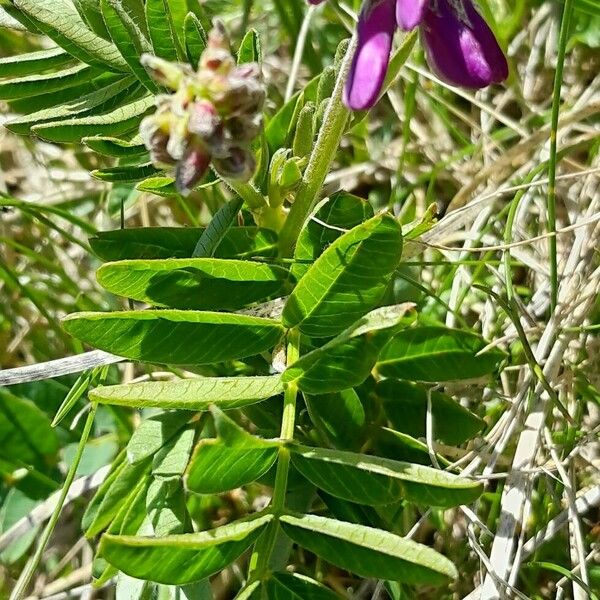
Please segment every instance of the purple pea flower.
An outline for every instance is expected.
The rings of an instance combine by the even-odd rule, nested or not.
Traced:
[[[397,26],[406,31],[419,27],[428,62],[440,78],[453,85],[475,89],[504,81],[508,75],[508,63],[491,30],[474,6],[472,0],[365,0],[360,14],[357,33],[358,43],[346,86],[344,99],[345,105],[354,110],[363,110],[374,106],[381,91],[388,65],[394,32]],[[312,4],[318,4],[324,0],[308,0]]]

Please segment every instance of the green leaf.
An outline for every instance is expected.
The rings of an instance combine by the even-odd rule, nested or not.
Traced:
[[[248,357],[270,349],[278,343],[283,334],[283,328],[278,321],[245,315],[208,312],[172,310],[145,310],[104,313],[85,312],[72,314],[66,317],[62,324],[68,333],[97,348],[134,360],[168,364],[207,364]]]
[[[85,82],[99,74],[100,71],[87,65],[80,64],[61,71],[45,74],[39,74],[31,75],[14,79],[0,80],[0,99],[7,100],[37,95],[41,93],[47,93],[66,88]]]
[[[59,442],[56,431],[52,428],[48,416],[31,401],[14,395],[4,389],[0,388],[0,455],[7,458],[22,461],[22,464],[34,464],[42,467],[46,467],[55,461],[55,455],[59,448]]]
[[[235,197],[220,207],[213,216],[213,217],[199,238],[192,255],[193,258],[206,258],[213,257],[219,245],[238,218],[243,205],[243,200],[239,197]]]
[[[153,460],[152,469],[152,474],[155,478],[168,481],[176,480],[180,480],[186,470],[191,454],[196,432],[194,426],[190,426],[180,432],[178,432],[174,438],[168,441],[166,445],[158,451]]]
[[[249,63],[253,62],[258,63],[262,63],[262,54],[260,38],[258,32],[254,29],[249,29],[244,36],[240,44],[237,55],[237,60],[238,64]]]
[[[415,437],[426,437],[426,420],[428,400],[428,390],[423,386],[413,383],[392,379],[386,379],[379,382],[376,387],[376,395],[381,401],[387,416],[395,429]],[[434,438],[451,445],[458,445],[474,437],[485,425],[484,421],[471,412],[447,395],[433,390],[430,394],[433,423],[433,430]]]
[[[38,75],[43,72],[73,63],[75,59],[59,47],[55,47],[46,50],[42,50],[0,58],[0,73],[2,77],[20,77],[28,75]]]
[[[151,162],[140,164],[111,167],[90,171],[93,177],[102,181],[113,182],[128,182],[139,181],[162,171],[154,166]]]
[[[189,526],[190,518],[187,510],[184,491],[180,480],[174,481],[167,481],[156,478],[149,487],[146,499],[146,510],[154,532],[156,536],[161,537],[169,535],[185,533]]]
[[[335,520],[314,515],[284,515],[279,519],[283,530],[293,541],[306,548],[330,563],[364,577],[387,579],[415,584],[440,585],[458,577],[456,569],[448,559],[426,546],[388,532],[360,525]]]
[[[474,501],[482,493],[482,484],[440,470],[414,464],[368,455],[321,448],[310,448],[302,446],[291,446],[293,463],[300,472],[316,486],[330,494],[353,502],[370,505],[379,505],[390,504],[402,497],[410,501],[429,506],[450,507]]]
[[[154,106],[154,99],[149,96],[124,105],[106,114],[63,120],[50,123],[33,126],[32,131],[41,138],[53,142],[78,142],[84,137],[91,135],[116,135],[130,131],[137,127],[145,114],[152,110]]]
[[[407,434],[385,427],[377,427],[375,426],[371,428],[371,442],[374,450],[377,454],[396,460],[432,466],[432,461],[427,444]],[[436,456],[439,465],[445,468],[451,463],[442,456],[438,454]]]
[[[134,499],[136,492],[136,487],[142,479],[146,476],[150,466],[147,460],[134,465],[123,462],[104,483],[97,492],[99,502],[90,503],[82,520],[82,525],[88,538],[94,537],[109,526],[121,509]]]
[[[365,440],[365,434],[366,416],[364,408],[357,393],[352,389],[348,389],[335,393],[320,395],[304,395],[305,402],[312,422],[321,435],[332,445],[336,448],[354,450],[360,449]]]
[[[152,48],[132,17],[127,11],[122,0],[101,0],[102,15],[111,38],[131,70],[142,84],[150,91],[154,93],[158,92],[158,87],[140,62],[141,53],[151,52]]]
[[[207,377],[160,382],[160,381],[99,387],[90,392],[90,400],[104,404],[139,408],[152,407],[200,411],[205,410],[214,404],[225,410],[243,407],[280,394],[283,390],[279,375],[270,376],[238,377]],[[147,425],[154,431],[154,425]]]
[[[268,597],[276,600],[285,598],[285,600],[340,600],[340,596],[314,580],[300,574],[296,573],[276,572],[266,581],[266,587],[268,591]]]
[[[72,0],[81,17],[90,29],[102,37],[108,40],[110,37],[101,14],[100,0]]]
[[[270,298],[281,292],[289,277],[289,272],[282,267],[249,261],[209,258],[138,260],[106,263],[97,272],[98,282],[107,290],[118,295],[149,303],[154,306],[203,310],[236,310],[250,304]]]
[[[102,260],[113,261],[134,259],[191,258],[198,241],[206,229],[203,228],[167,227],[149,227],[147,228],[131,228],[100,232],[89,240],[92,249]],[[273,257],[276,253],[276,234],[271,230],[252,227],[232,227],[227,232],[217,248],[214,256],[224,258],[240,258],[258,256]]]
[[[393,338],[382,351],[377,367],[378,372],[385,377],[433,382],[478,378],[494,372],[506,355],[500,349],[494,349],[478,354],[486,345],[485,341],[474,332],[447,328],[442,326],[424,326],[403,330]]]
[[[16,113],[30,114],[35,111],[40,111],[46,109],[55,109],[61,104],[78,101],[83,97],[120,80],[124,77],[132,77],[121,73],[104,72],[104,73],[93,79],[80,84],[52,92],[9,101],[12,110]]]
[[[401,228],[397,221],[389,215],[378,215],[341,236],[319,257],[300,281],[286,302],[283,313],[284,324],[288,327],[298,327],[303,334],[315,337],[328,337],[338,333],[356,321],[366,312],[374,308],[381,299],[392,275],[400,260],[402,247]]]
[[[49,121],[63,119],[77,115],[85,115],[95,111],[109,111],[120,105],[125,98],[129,98],[139,90],[139,84],[132,85],[134,80],[130,77],[126,77],[97,90],[65,103],[60,103],[54,107],[43,109],[12,120],[5,125],[9,130],[19,134],[28,134],[32,126]]]
[[[137,135],[133,140],[128,141],[118,138],[107,136],[92,136],[90,137],[84,137],[81,142],[94,151],[100,154],[119,158],[137,156],[146,154],[148,151]]]
[[[104,535],[101,542],[99,553],[110,563],[130,576],[162,583],[179,585],[201,580],[223,569],[239,557],[257,538],[272,519],[273,515],[267,514],[239,521],[208,531],[157,538],[125,536]]]
[[[282,382],[289,384],[294,384],[301,390],[310,394],[318,394],[336,392],[360,385],[369,375],[376,362],[382,347],[389,341],[390,337],[402,327],[410,324],[410,319],[405,317],[406,313],[414,305],[404,304],[400,305],[383,307],[370,312],[342,333],[322,346],[304,355],[286,369],[282,376]]]
[[[146,0],[146,17],[148,24],[150,37],[155,55],[169,61],[177,61],[183,58],[178,35],[183,35],[183,23],[185,16],[185,3],[180,0]]]
[[[200,21],[196,15],[192,13],[188,13],[184,22],[184,38],[187,58],[189,62],[195,70],[198,65],[200,56],[206,47],[207,39],[206,33]]]
[[[168,197],[180,195],[175,185],[175,181],[174,177],[166,176],[161,176],[153,177],[139,183],[135,188],[141,191],[151,193],[163,197]],[[206,174],[199,183],[194,186],[194,191],[205,189],[214,186],[218,181],[212,170],[208,170]]]
[[[132,464],[138,463],[153,455],[172,439],[187,424],[191,416],[188,412],[170,411],[161,414],[152,416],[144,420],[134,430],[127,446],[127,459]],[[98,397],[102,398],[102,391],[114,389],[112,387],[97,388],[92,394],[98,393]],[[119,388],[127,388],[134,384],[127,385],[113,387]],[[98,400],[103,403],[103,400]]]
[[[197,445],[190,463],[187,476],[187,488],[194,492],[205,494],[222,493],[242,486],[257,480],[269,470],[277,459],[280,442],[260,439],[248,433],[218,409],[212,408],[218,439],[202,439]]]
[[[88,28],[73,5],[63,0],[13,0],[14,4],[28,16],[32,19],[36,26],[70,54],[86,63],[119,71],[128,71],[128,67],[115,46],[96,34]]]
[[[314,218],[309,219],[298,237],[294,257],[296,262],[292,268],[292,272],[298,280],[308,271],[309,267],[322,253],[325,249],[341,236],[344,231],[359,225],[373,216],[372,206],[365,200],[346,192],[337,192],[316,213]]]

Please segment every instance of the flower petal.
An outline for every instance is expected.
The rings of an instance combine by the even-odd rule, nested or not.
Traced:
[[[503,81],[508,75],[508,63],[493,33],[485,21],[477,11],[470,0],[463,0],[464,14],[456,10],[454,0],[452,4],[447,0],[437,0],[436,6],[430,5],[426,12],[422,30],[425,49],[430,66],[442,79],[454,85],[471,88],[480,88]]]
[[[354,110],[363,110],[375,105],[384,80],[388,65],[394,31],[396,26],[395,19],[395,0],[367,0],[363,6],[358,23],[358,44],[346,85],[344,97],[345,105]]]
[[[425,14],[425,10],[431,0],[396,0],[396,20],[399,27],[405,31],[409,31],[421,24]]]

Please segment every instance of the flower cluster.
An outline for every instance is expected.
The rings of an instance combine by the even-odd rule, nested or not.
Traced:
[[[248,180],[255,171],[255,161],[249,145],[262,129],[262,109],[265,97],[265,90],[259,65],[255,63],[237,65],[231,53],[228,38],[223,25],[217,20],[208,37],[207,47],[201,56],[196,72],[188,65],[168,62],[151,55],[143,55],[141,62],[156,82],[176,92],[157,96],[157,111],[143,120],[140,126],[140,134],[145,145],[150,151],[152,163],[159,167],[175,166],[175,179],[177,190],[187,194],[205,173],[211,161],[216,171],[226,178]]]
[[[419,27],[429,66],[444,80],[453,85],[471,88],[480,88],[505,80],[508,75],[507,61],[493,33],[473,4],[472,0],[365,0],[360,15],[358,27],[358,46],[350,72],[345,92],[345,103],[354,110],[362,110],[370,107],[377,101],[387,70],[394,32],[397,26],[406,31]],[[324,0],[309,0],[311,4],[319,4]]]

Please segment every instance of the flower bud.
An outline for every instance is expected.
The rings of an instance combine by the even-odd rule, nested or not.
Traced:
[[[210,162],[210,156],[205,150],[197,140],[188,146],[183,157],[177,164],[175,176],[175,184],[178,191],[185,195],[191,191],[195,185],[200,181],[207,170]]]
[[[292,146],[294,156],[301,157],[307,156],[312,150],[314,138],[314,117],[316,109],[314,102],[307,102],[300,112],[298,118]]]
[[[160,85],[166,86],[173,90],[177,90],[181,84],[185,75],[191,73],[191,69],[186,65],[182,65],[177,63],[171,63],[155,56],[146,53],[141,55],[141,63],[152,78]]]
[[[250,151],[242,147],[231,147],[228,156],[223,158],[214,158],[213,163],[215,168],[223,177],[228,178],[242,180],[249,180],[255,170],[256,166],[255,160]]]

